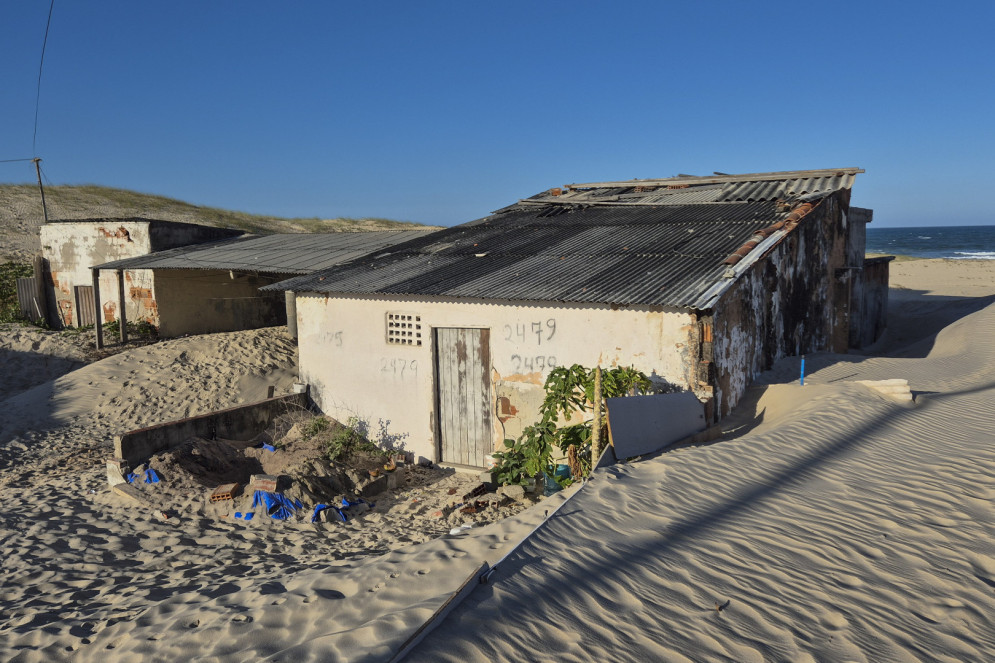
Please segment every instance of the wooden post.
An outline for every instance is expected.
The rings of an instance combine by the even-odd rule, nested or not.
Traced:
[[[602,428],[602,384],[601,369],[598,365],[595,370],[594,385],[594,416],[592,424],[592,459],[591,464],[592,472],[600,457],[602,450],[601,430]]]
[[[102,326],[103,318],[102,313],[103,313],[100,300],[99,277],[99,269],[91,269],[95,317],[96,349],[103,349],[104,345],[103,331]]]
[[[33,261],[33,270],[34,274],[36,311],[42,321],[54,328],[55,326],[50,318],[47,300],[47,284],[45,262],[43,255],[37,254]]]
[[[285,304],[287,319],[287,327],[289,335],[296,341],[298,335],[296,305],[296,293],[289,290],[285,292]]]
[[[39,158],[32,159],[35,165],[38,183],[41,195],[41,200],[43,208],[44,219],[45,223],[48,223],[47,207],[45,199],[45,195],[40,170],[40,165],[41,159]]]
[[[127,328],[126,303],[124,281],[124,275],[123,270],[116,270],[118,282],[119,306],[119,314],[120,342],[123,346],[127,341]]]

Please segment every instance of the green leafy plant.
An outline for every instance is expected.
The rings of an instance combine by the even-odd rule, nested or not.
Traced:
[[[0,323],[8,323],[22,320],[17,297],[16,282],[18,278],[30,277],[34,274],[31,264],[9,261],[0,264]]]
[[[561,485],[569,484],[572,478],[556,476],[553,455],[554,448],[565,456],[572,445],[580,465],[581,477],[590,473],[590,453],[593,417],[585,418],[595,406],[594,401],[595,369],[588,369],[578,364],[554,368],[547,377],[544,387],[546,395],[540,409],[540,420],[524,429],[517,441],[505,440],[505,450],[494,454],[498,461],[495,471],[498,483],[525,485],[541,472],[553,478]],[[646,375],[631,367],[602,370],[602,399],[650,392],[654,385]],[[561,418],[566,421],[581,420],[567,425],[558,425]]]
[[[345,426],[338,427],[330,437],[327,443],[326,455],[331,462],[342,460],[355,453],[366,453],[379,458],[387,458],[390,454],[389,450],[382,449],[365,437],[364,433],[366,429],[365,422],[356,417],[351,417]],[[320,420],[326,423],[320,430],[328,428],[328,420],[320,417],[312,421]]]
[[[154,325],[144,320],[136,322],[127,321],[127,330],[129,339],[153,341],[158,339],[158,328]],[[120,332],[120,321],[116,319],[108,323],[103,324],[105,338],[118,336]]]
[[[304,424],[301,433],[304,441],[308,441],[323,431],[327,430],[331,425],[329,420],[323,417],[313,417]]]

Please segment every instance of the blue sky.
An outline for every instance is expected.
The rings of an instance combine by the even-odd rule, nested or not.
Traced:
[[[875,209],[875,226],[995,224],[988,197],[995,164],[995,44],[989,33],[995,20],[995,3],[860,2],[786,3],[401,2],[111,1],[73,2],[56,0],[45,58],[36,147],[32,147],[37,76],[49,0],[19,0],[0,7],[0,160],[39,156],[51,184],[92,183],[164,195],[199,204],[281,216],[377,216],[446,225],[467,221],[546,188],[582,181],[861,166],[852,203]],[[27,182],[35,177],[31,163],[0,163],[0,182]]]

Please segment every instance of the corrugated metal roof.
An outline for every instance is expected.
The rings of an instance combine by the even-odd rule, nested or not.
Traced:
[[[459,297],[507,300],[579,302],[703,308],[709,306],[729,282],[729,274],[746,269],[755,256],[732,269],[722,262],[757,232],[785,219],[801,200],[820,199],[839,189],[850,188],[859,169],[837,169],[830,171],[798,171],[737,176],[692,177],[574,185],[569,190],[548,190],[470,223],[429,234],[335,268],[264,287],[305,292]],[[783,234],[765,240],[764,247],[782,238]]]
[[[407,231],[347,232],[311,234],[280,234],[260,236],[247,236],[187,246],[107,263],[97,266],[101,269],[200,269],[244,271],[279,274],[307,274],[332,267],[348,261],[430,233],[430,231]]]
[[[660,204],[674,205],[719,202],[734,202],[770,200],[795,201],[810,197],[822,197],[836,190],[852,188],[855,177],[862,170],[853,168],[816,171],[795,171],[783,173],[761,173],[743,176],[720,175],[707,177],[685,176],[660,180],[635,180],[627,182],[582,184],[572,184],[562,189],[547,190],[499,211],[503,212],[521,207],[550,204],[633,205]]]
[[[334,269],[286,281],[266,289],[347,293],[369,293],[437,296],[685,306],[726,270],[722,261],[756,231],[787,217],[773,202],[708,205],[612,207],[596,207],[564,211],[547,217],[551,207],[511,212],[427,235],[389,249],[387,255],[361,259]]]

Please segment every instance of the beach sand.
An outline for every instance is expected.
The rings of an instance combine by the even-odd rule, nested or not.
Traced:
[[[809,355],[806,387],[798,386],[798,358],[788,358],[763,375],[734,415],[723,421],[724,436],[708,445],[688,446],[600,471],[515,552],[411,653],[410,661],[544,660],[811,661],[995,660],[995,427],[992,415],[995,397],[995,261],[922,261],[892,263],[891,324],[871,354]],[[278,329],[170,340],[60,373],[85,360],[57,341],[0,333],[7,373],[31,373],[0,396],[0,659],[20,661],[329,660],[384,661],[484,562],[496,563],[565,499],[562,494],[493,524],[420,543],[406,541],[396,527],[377,540],[378,523],[365,532],[299,524],[241,523],[194,514],[161,520],[154,510],[130,505],[107,489],[102,467],[115,432],[260,399],[271,384],[284,394],[296,374],[293,345]],[[900,402],[857,380],[908,379],[915,403]]]
[[[893,325],[873,355],[809,355],[813,371],[799,387],[799,360],[789,358],[765,375],[736,414],[722,423],[727,433],[713,444],[685,447],[602,471],[535,535],[495,571],[486,587],[473,593],[407,660],[414,661],[591,661],[995,661],[995,345],[995,262],[914,261],[893,264]],[[900,402],[856,380],[907,379],[916,402]]]

